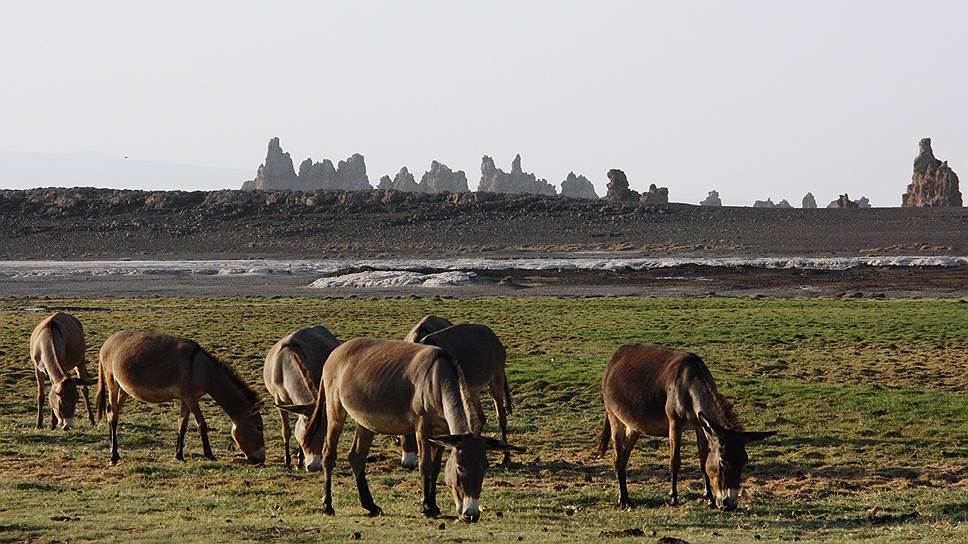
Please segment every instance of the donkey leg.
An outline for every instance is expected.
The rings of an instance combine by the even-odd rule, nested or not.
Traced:
[[[290,447],[290,443],[291,431],[288,413],[280,408],[277,408],[280,417],[281,425],[281,430],[284,447],[284,460],[285,466],[288,470],[292,468],[292,463]]]
[[[188,417],[190,413],[189,407],[184,400],[181,403],[179,427],[176,445],[176,452],[175,456],[177,460],[184,461],[184,454],[183,454],[185,438],[188,426]]]
[[[418,458],[418,450],[417,441],[415,435],[411,433],[412,434],[402,435],[399,438],[402,452],[401,457],[401,463],[404,468],[411,469],[415,468],[417,466]]]
[[[507,419],[505,392],[505,377],[502,371],[492,381],[489,387],[497,415],[499,427],[501,432],[502,441],[507,442]],[[505,450],[501,464],[507,466],[510,462],[510,452]]]
[[[36,429],[41,429],[43,426],[43,419],[44,403],[46,395],[44,379],[44,374],[40,370],[35,368],[35,375],[38,387],[37,400]]]
[[[670,418],[669,430],[670,450],[671,484],[671,488],[668,503],[671,507],[680,505],[678,498],[677,487],[678,474],[681,464],[681,444],[682,430],[675,420]]]
[[[207,424],[202,413],[197,399],[189,399],[182,401],[187,404],[192,414],[194,415],[202,442],[204,456],[210,460],[214,460],[216,459],[211,449],[208,434]]]
[[[109,417],[110,431],[111,465],[117,465],[120,461],[120,456],[118,450],[118,424],[122,405],[126,394],[115,381],[114,382],[109,384]]]
[[[440,510],[436,501],[436,489],[438,473],[434,471],[434,446],[427,440],[431,435],[430,425],[425,417],[421,417],[418,421],[416,431],[416,439],[419,455],[419,468],[422,484],[422,513],[428,517],[435,517],[440,515]]]
[[[630,509],[632,506],[629,496],[627,486],[627,467],[631,451],[631,447],[626,444],[629,438],[626,431],[626,426],[616,417],[610,415],[613,450],[613,466],[619,486],[619,507],[625,509]]]
[[[374,433],[368,429],[358,424],[352,447],[348,456],[355,478],[361,505],[365,509],[367,510],[370,516],[378,516],[382,514],[382,509],[376,505],[371,494],[365,474],[366,460],[368,452],[374,437]]]
[[[431,450],[431,463],[430,470],[431,474],[428,480],[431,484],[430,489],[433,499],[433,504],[436,505],[436,496],[437,486],[436,484],[440,473],[444,448],[431,444],[427,444]]]
[[[82,384],[81,390],[90,422],[93,428],[95,426],[96,422],[89,398],[88,386]],[[89,376],[85,365],[82,364],[75,368],[79,378],[86,380]]]
[[[710,451],[708,441],[703,431],[697,427],[696,433],[700,464],[700,471],[702,475],[704,488],[704,498],[708,507],[715,508],[715,503],[705,465]]]
[[[323,451],[324,487],[324,514],[331,515],[335,514],[332,504],[332,479],[335,463],[339,438],[345,421],[346,413],[339,404],[339,400],[335,398],[331,401],[328,397],[327,402],[327,428]]]

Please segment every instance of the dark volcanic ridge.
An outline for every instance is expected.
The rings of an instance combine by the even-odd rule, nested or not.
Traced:
[[[526,194],[462,193],[408,193],[393,191],[265,191],[157,192],[76,188],[71,189],[0,190],[0,259],[221,258],[275,257],[288,258],[419,256],[432,258],[459,255],[551,255],[581,252],[608,252],[626,255],[785,256],[914,255],[968,255],[968,211],[963,208],[784,209],[696,206],[681,204],[650,205],[642,201],[611,202]]]

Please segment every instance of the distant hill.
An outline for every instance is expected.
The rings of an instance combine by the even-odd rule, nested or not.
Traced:
[[[96,153],[54,154],[0,151],[0,189],[20,189],[32,187],[73,187],[77,186],[153,190],[206,190],[237,187],[240,180],[252,176],[252,172],[235,169],[127,159]]]

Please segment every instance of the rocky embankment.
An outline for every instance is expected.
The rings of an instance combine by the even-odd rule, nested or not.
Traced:
[[[526,194],[460,193],[405,193],[393,191],[301,192],[276,191],[154,192],[79,188],[0,191],[0,259],[212,258],[366,256],[547,255],[605,251],[624,255],[805,256],[892,254],[968,255],[968,211],[963,208],[820,209],[760,209],[669,204],[656,206],[642,201],[612,202]]]

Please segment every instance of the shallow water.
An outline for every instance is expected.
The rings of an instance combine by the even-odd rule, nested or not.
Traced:
[[[815,257],[738,257],[716,258],[690,257],[624,258],[611,256],[599,258],[590,257],[570,258],[527,258],[377,259],[263,260],[77,261],[0,261],[0,278],[112,276],[144,276],[157,275],[172,276],[269,275],[330,276],[362,269],[393,271],[490,271],[513,270],[553,271],[610,270],[614,271],[659,269],[688,265],[719,267],[738,267],[743,266],[772,269],[843,270],[859,266],[894,267],[932,266],[953,267],[968,265],[968,256],[879,256],[819,258]]]

